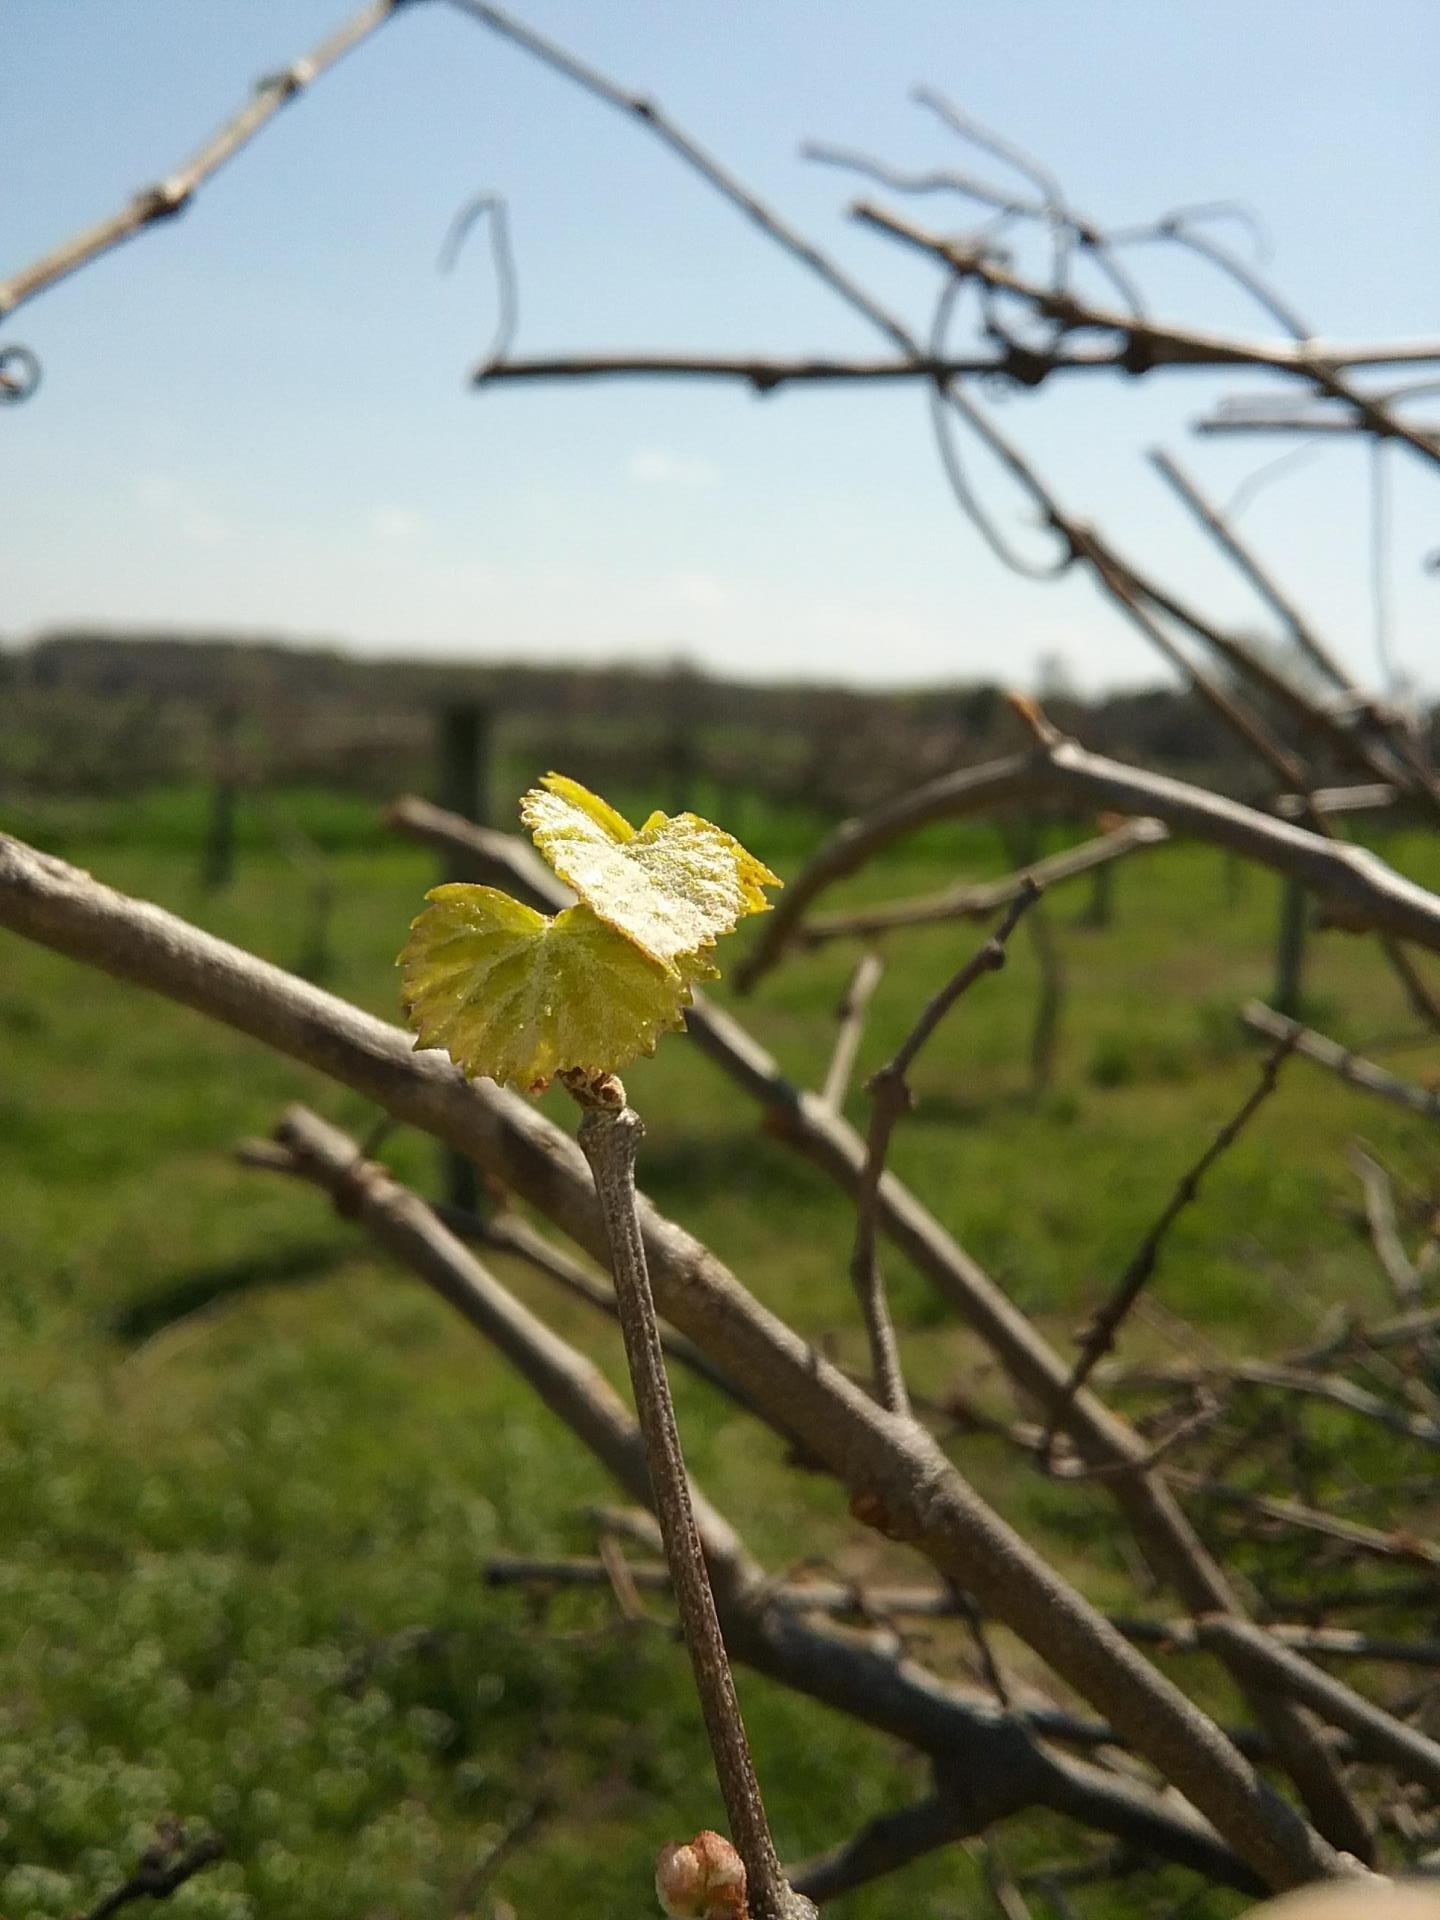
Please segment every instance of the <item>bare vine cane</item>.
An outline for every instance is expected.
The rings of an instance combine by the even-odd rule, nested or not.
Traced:
[[[578,1140],[592,1172],[610,1254],[620,1322],[661,1535],[717,1775],[744,1875],[738,1886],[717,1835],[701,1835],[685,1847],[665,1849],[656,1881],[671,1911],[698,1917],[750,1914],[752,1920],[803,1920],[817,1909],[789,1888],[779,1865],[735,1689],[693,1511],[635,1203],[635,1162],[644,1129],[617,1076],[576,1070],[557,1076],[583,1111]]]

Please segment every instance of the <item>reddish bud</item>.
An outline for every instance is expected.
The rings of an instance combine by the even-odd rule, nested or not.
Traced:
[[[655,1885],[663,1911],[674,1920],[747,1920],[745,1865],[729,1840],[711,1830],[703,1830],[687,1843],[671,1843],[657,1855]]]

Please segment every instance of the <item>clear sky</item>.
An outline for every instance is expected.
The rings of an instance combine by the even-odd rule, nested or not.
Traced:
[[[34,402],[1,411],[0,631],[13,639],[60,622],[274,632],[394,652],[536,659],[689,658],[740,674],[914,683],[992,674],[1024,682],[1042,655],[1060,653],[1086,687],[1161,677],[1145,647],[1081,577],[1042,587],[1006,574],[948,501],[919,390],[749,392],[679,383],[467,392],[465,374],[491,338],[495,300],[483,235],[444,278],[435,257],[456,208],[482,189],[508,196],[521,289],[520,352],[592,347],[871,352],[884,344],[635,127],[437,0],[416,0],[204,188],[191,211],[39,298],[0,330],[42,356],[46,382]],[[1321,333],[1352,338],[1440,332],[1440,4],[1433,0],[776,0],[745,6],[528,0],[523,17],[666,106],[705,143],[925,328],[939,287],[934,272],[844,219],[851,181],[798,157],[806,136],[856,144],[906,166],[984,165],[906,100],[915,81],[929,82],[1053,163],[1077,203],[1104,221],[1135,222],[1177,203],[1240,197],[1264,215],[1277,280]],[[9,0],[0,73],[0,276],[174,166],[241,101],[251,80],[298,55],[345,15],[342,0]],[[1039,458],[1069,506],[1103,525],[1134,557],[1245,621],[1253,607],[1143,461],[1147,445],[1170,445],[1219,499],[1292,441],[1195,439],[1188,423],[1241,381],[1178,374],[1131,384],[1087,380],[1003,401],[1003,421]],[[1366,450],[1333,441],[1254,498],[1243,527],[1360,675],[1374,677]],[[1440,683],[1440,578],[1420,563],[1440,542],[1437,475],[1392,449],[1394,650],[1410,673]],[[1140,256],[1162,309],[1219,325],[1257,325],[1239,298],[1188,268]],[[953,231],[976,222],[968,206],[927,198],[913,212]],[[1020,539],[1043,551],[1016,498],[990,486]]]

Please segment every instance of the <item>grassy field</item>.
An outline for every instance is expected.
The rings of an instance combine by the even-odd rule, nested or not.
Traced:
[[[445,1309],[379,1260],[311,1191],[237,1166],[231,1148],[300,1097],[360,1135],[376,1118],[358,1099],[191,1015],[0,934],[0,1914],[70,1915],[123,1875],[161,1813],[212,1823],[230,1858],[177,1895],[174,1912],[218,1920],[415,1920],[644,1914],[657,1844],[722,1819],[680,1653],[666,1632],[617,1624],[608,1597],[570,1595],[547,1604],[484,1584],[489,1554],[590,1550],[584,1506],[612,1495],[598,1469]],[[1034,1097],[1026,1066],[1037,975],[1023,934],[1012,967],[965,1002],[915,1072],[920,1107],[899,1133],[893,1163],[962,1241],[1062,1343],[1119,1270],[1180,1174],[1254,1078],[1234,1007],[1270,986],[1278,883],[1253,871],[1234,890],[1218,853],[1182,846],[1145,854],[1115,872],[1113,926],[1085,928],[1086,880],[1047,903],[1068,979],[1054,1086]],[[1154,1297],[1224,1347],[1264,1351],[1303,1338],[1327,1303],[1389,1304],[1355,1214],[1346,1143],[1362,1134],[1407,1181],[1433,1187],[1435,1128],[1291,1062],[1278,1093],[1171,1238]],[[851,1218],[828,1183],[758,1129],[754,1110],[678,1037],[626,1078],[648,1124],[641,1179],[658,1203],[716,1249],[759,1296],[847,1360],[861,1357],[845,1270]],[[306,876],[283,856],[271,816],[245,815],[234,883],[210,894],[200,888],[201,797],[12,808],[4,826],[287,966],[310,959]],[[919,1767],[887,1743],[743,1674],[740,1684],[783,1854],[802,1857],[925,1788]],[[352,801],[297,793],[275,803],[323,848],[339,890],[325,984],[379,1013],[397,1015],[393,956],[435,868]],[[765,1559],[870,1566],[831,1484],[786,1470],[776,1445],[698,1384],[678,1382],[681,1422],[697,1476]],[[1107,1505],[1030,1477],[993,1440],[966,1438],[955,1457],[992,1500],[1100,1599],[1134,1598]],[[1440,1071],[1440,1047],[1396,1043],[1415,1023],[1372,949],[1333,933],[1315,938],[1306,982],[1317,1023],[1418,1079]],[[772,975],[742,1014],[797,1079],[820,1080],[850,954],[834,946]],[[887,1261],[917,1387],[1006,1405],[1001,1384],[918,1277]],[[890,898],[1003,868],[993,827],[934,828],[836,898]],[[876,1064],[977,936],[941,927],[896,944],[861,1059]],[[835,1910],[872,1920],[985,1912],[974,1864],[958,1849]],[[504,1276],[619,1376],[618,1343],[580,1307],[502,1262]],[[730,824],[782,872],[794,871],[818,828],[748,806]],[[1085,1841],[1037,1821],[1001,1840],[1011,1865],[1085,1848]],[[433,1142],[397,1133],[385,1157],[426,1192],[440,1179]],[[1381,846],[1405,872],[1440,885],[1438,846],[1400,833]],[[1160,1912],[1188,1883],[1140,1878],[1103,1911]],[[1129,1330],[1125,1352],[1168,1351],[1163,1311]],[[966,1649],[940,1636],[935,1657],[956,1671]],[[1236,1904],[1218,1894],[1186,1911],[1220,1916]]]

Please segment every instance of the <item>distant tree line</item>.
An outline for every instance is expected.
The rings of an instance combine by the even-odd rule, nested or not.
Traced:
[[[561,764],[599,785],[629,784],[643,766],[661,805],[693,805],[699,790],[749,791],[835,816],[866,805],[917,778],[988,757],[1014,743],[1002,685],[984,680],[896,692],[799,683],[754,684],[714,678],[682,659],[656,668],[364,659],[337,647],[291,646],[272,639],[66,630],[0,653],[0,790],[112,794],[211,777],[222,752],[245,784],[317,784],[378,796],[432,785],[435,715],[443,707],[472,702],[489,710],[503,783],[524,783],[544,765]],[[1082,698],[1052,662],[1043,698],[1056,722],[1098,751],[1186,774],[1240,795],[1254,784],[1244,748],[1192,691],[1163,685]]]

